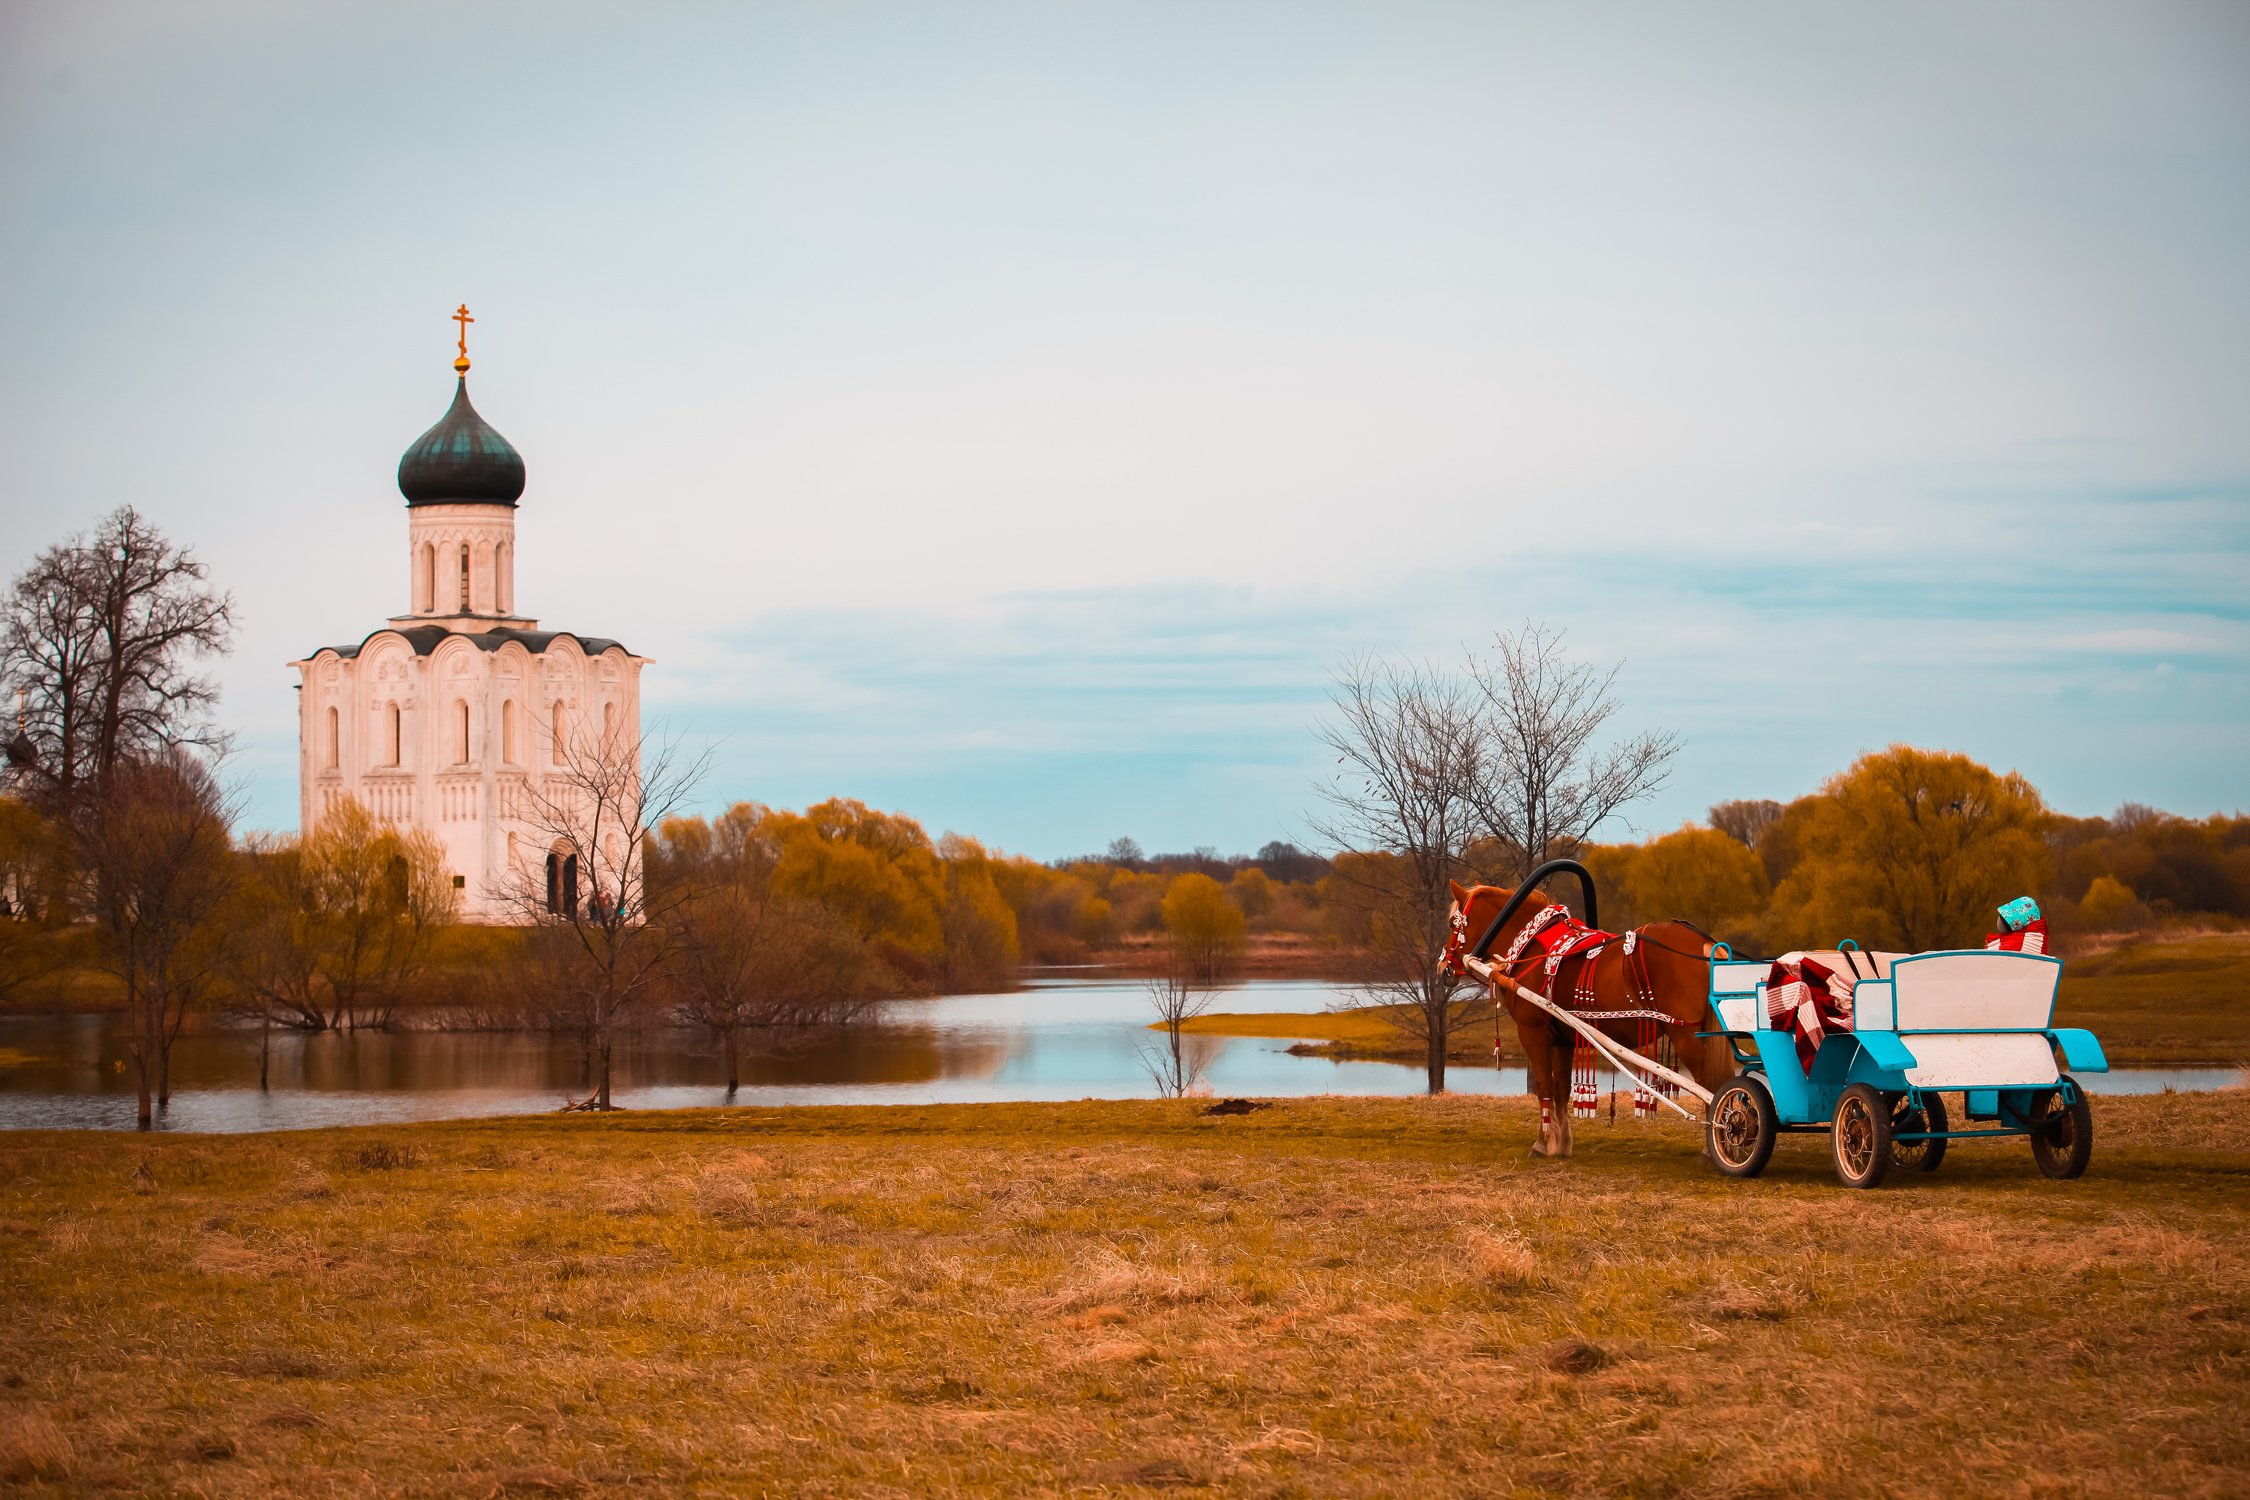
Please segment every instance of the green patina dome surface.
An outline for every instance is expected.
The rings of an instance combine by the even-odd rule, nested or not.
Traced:
[[[407,448],[398,468],[398,487],[410,505],[449,503],[482,503],[515,504],[525,487],[525,465],[519,453],[476,412],[468,396],[464,374],[452,404],[442,419]]]

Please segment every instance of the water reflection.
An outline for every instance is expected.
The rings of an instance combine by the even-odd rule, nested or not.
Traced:
[[[898,1003],[878,1022],[784,1058],[745,1058],[738,1103],[905,1103],[1146,1097],[1155,1092],[1141,1054],[1153,1042],[1145,993],[1131,980],[1042,980],[1017,991]],[[183,1036],[174,1052],[175,1099],[160,1123],[176,1130],[235,1131],[547,1111],[589,1090],[582,1050],[571,1040],[534,1034],[414,1032],[273,1036],[269,1092],[258,1091],[258,1037],[240,1032]],[[0,1017],[0,1128],[132,1127],[135,1100],[130,1058],[113,1017]],[[1410,1094],[1424,1086],[1420,1066],[1293,1057],[1284,1038],[1191,1038],[1211,1090],[1235,1095]],[[674,1108],[728,1103],[722,1061],[697,1033],[661,1027],[625,1038],[616,1059],[618,1100],[633,1108]],[[1254,981],[1230,988],[1217,1010],[1310,1013],[1366,998],[1356,989],[1310,981]],[[2235,1069],[2120,1072],[2085,1080],[2099,1092],[2225,1087],[2243,1081]],[[1459,1092],[1522,1092],[1522,1069],[1454,1065],[1448,1083]]]

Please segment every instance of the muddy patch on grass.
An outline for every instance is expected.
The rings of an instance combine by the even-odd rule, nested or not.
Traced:
[[[1601,1345],[1584,1339],[1567,1338],[1550,1344],[1542,1351],[1541,1362],[1549,1370],[1559,1374],[1576,1376],[1591,1374],[1611,1364],[1614,1356]]]

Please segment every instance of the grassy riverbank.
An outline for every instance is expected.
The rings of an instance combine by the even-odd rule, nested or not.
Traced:
[[[60,1492],[102,1487],[206,1493],[585,1493],[621,1489],[789,1494],[1010,1492],[1328,1494],[1612,1490],[1719,1493],[2227,1493],[2250,1457],[2250,1093],[2098,1101],[2095,1169],[2077,1184],[2044,1182],[2019,1142],[1962,1146],[1938,1175],[1858,1195],[1833,1185],[1817,1139],[1790,1138],[1763,1182],[1717,1179],[1683,1126],[1594,1126],[1570,1164],[1533,1162],[1520,1101],[1291,1100],[1240,1118],[1206,1118],[1193,1103],[746,1111],[530,1119],[238,1138],[41,1134],[2,1137],[0,1481]]]
[[[2057,1022],[2094,1029],[2115,1066],[2250,1066],[2250,934],[2233,933],[2126,945],[2096,956],[2067,960],[2057,1007]]]
[[[2130,944],[2091,957],[2067,959],[2056,1009],[2056,1024],[2091,1028],[2114,1067],[2250,1067],[2250,934],[2218,934]],[[1264,1013],[1215,1013],[1196,1018],[1183,1029],[1209,1035],[1304,1038],[1308,1044],[1291,1050],[1319,1056],[1420,1061],[1423,1043],[1387,1022],[1373,1007],[1305,1016]],[[1453,1042],[1455,1059],[1490,1060],[1492,1035],[1489,1022],[1477,1023]],[[1504,1027],[1504,1050],[1520,1060],[1520,1050]]]
[[[1422,1060],[1423,1043],[1386,1018],[1389,1008],[1373,1006],[1310,1014],[1260,1012],[1206,1014],[1183,1023],[1182,1031],[1191,1034],[1299,1039],[1303,1044],[1286,1049],[1296,1053],[1340,1059]],[[1450,1055],[1454,1060],[1489,1063],[1493,1055],[1491,1023],[1488,1015],[1450,1037]]]

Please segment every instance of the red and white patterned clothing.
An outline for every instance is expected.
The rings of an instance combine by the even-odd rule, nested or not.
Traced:
[[[2042,917],[2020,930],[2002,934],[1988,934],[1984,945],[1987,950],[2044,954],[2047,946],[2047,925]]]

